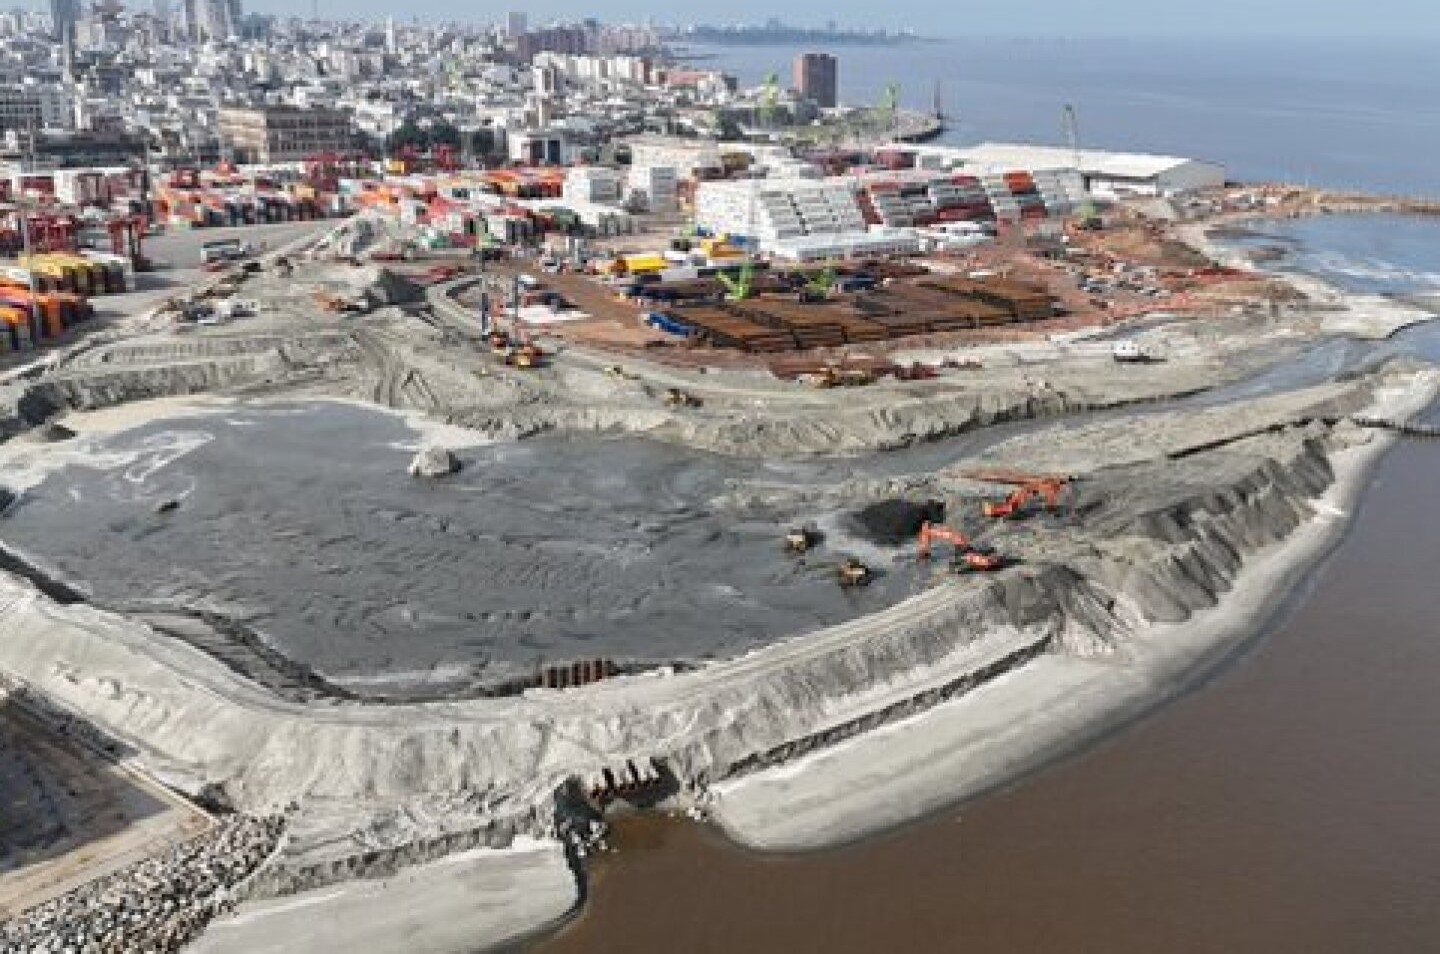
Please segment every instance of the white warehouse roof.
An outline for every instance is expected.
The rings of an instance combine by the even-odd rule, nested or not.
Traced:
[[[1080,170],[1087,178],[1155,182],[1163,189],[1192,189],[1224,185],[1226,169],[1220,164],[1172,156],[1081,150],[1079,154]],[[971,165],[1033,169],[1073,168],[1076,163],[1076,152],[1068,148],[1022,144],[984,143],[978,146],[956,150],[959,157]]]

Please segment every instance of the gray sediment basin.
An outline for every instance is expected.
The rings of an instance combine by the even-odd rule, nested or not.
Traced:
[[[275,652],[359,696],[498,691],[532,677],[539,665],[605,658],[625,667],[730,657],[776,639],[864,615],[899,601],[922,585],[912,572],[898,567],[864,590],[841,591],[834,577],[840,539],[805,559],[784,555],[780,537],[790,524],[835,516],[773,509],[718,512],[709,502],[736,480],[802,481],[845,472],[843,463],[779,466],[738,461],[636,438],[552,437],[460,449],[463,470],[441,481],[416,480],[405,472],[419,438],[402,419],[378,410],[323,402],[292,406],[245,408],[148,424],[92,442],[91,464],[69,466],[23,494],[0,521],[3,542],[104,607],[140,615],[165,630],[195,635],[207,629]]]

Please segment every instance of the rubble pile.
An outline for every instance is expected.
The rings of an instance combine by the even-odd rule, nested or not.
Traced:
[[[69,952],[76,954],[141,951],[174,953],[199,935],[212,918],[235,907],[234,889],[277,849],[284,824],[279,817],[235,816],[221,820],[213,830],[29,910],[0,925],[0,951]]]

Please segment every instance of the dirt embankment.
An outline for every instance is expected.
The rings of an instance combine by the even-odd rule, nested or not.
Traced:
[[[1195,348],[1181,340],[1167,364],[1116,370],[1105,345],[1050,346],[1039,361],[1020,353],[997,352],[992,366],[906,386],[884,383],[861,389],[820,391],[750,375],[698,375],[673,379],[703,400],[703,407],[674,408],[664,400],[671,377],[636,364],[638,380],[614,378],[579,356],[559,355],[551,368],[538,373],[512,372],[449,333],[419,319],[397,318],[298,335],[231,333],[187,339],[148,339],[98,348],[0,392],[0,433],[14,435],[69,411],[98,409],[169,395],[327,396],[368,401],[399,409],[419,411],[495,439],[511,440],[548,432],[632,434],[739,457],[859,454],[930,442],[997,424],[1145,403],[1198,392],[1259,369],[1262,351]]]

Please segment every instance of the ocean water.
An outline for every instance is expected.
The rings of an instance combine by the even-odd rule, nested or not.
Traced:
[[[929,110],[938,80],[946,112],[954,122],[946,140],[963,145],[989,140],[1060,143],[1062,106],[1072,104],[1078,109],[1082,144],[1097,148],[1159,152],[1223,162],[1235,178],[1294,182],[1440,198],[1440,58],[1421,42],[1380,41],[1136,40],[1032,40],[975,38],[897,47],[836,47],[844,102],[876,103],[888,83],[898,83],[906,106]],[[784,79],[799,48],[767,47],[696,47],[693,51],[714,55],[705,65],[726,70],[752,85],[774,70]]]
[[[1366,294],[1440,295],[1440,218],[1378,215],[1374,216],[1340,216],[1261,224],[1256,228],[1260,234],[1241,243],[1286,250],[1272,267],[1315,275],[1349,291]]]

